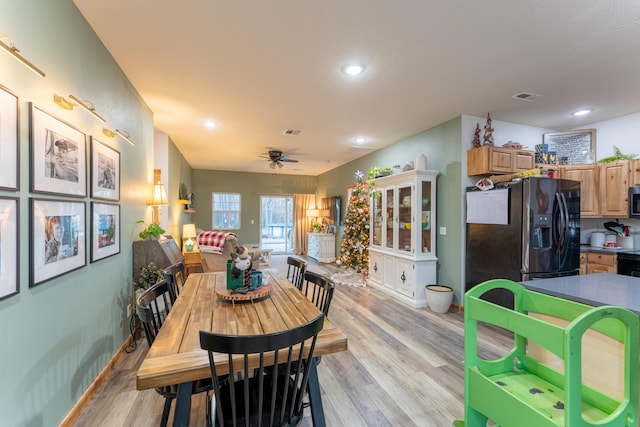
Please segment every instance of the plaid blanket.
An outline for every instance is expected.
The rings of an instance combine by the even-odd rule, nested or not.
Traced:
[[[230,232],[218,231],[204,231],[197,236],[197,240],[198,246],[200,250],[206,252],[210,252],[219,254],[223,253],[225,241],[229,235],[235,236],[235,234]]]

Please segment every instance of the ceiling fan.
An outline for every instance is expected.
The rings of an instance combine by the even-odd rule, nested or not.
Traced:
[[[283,152],[279,150],[271,150],[265,155],[260,156],[269,160],[269,165],[271,169],[275,169],[276,167],[281,168],[283,167],[283,162],[297,163],[299,160],[289,159],[289,155],[283,154]]]

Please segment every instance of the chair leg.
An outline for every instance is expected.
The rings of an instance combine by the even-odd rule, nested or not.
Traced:
[[[169,397],[165,397],[165,402],[161,421],[160,426],[162,427],[166,427],[167,425],[169,413],[171,408],[172,402],[173,399]]]

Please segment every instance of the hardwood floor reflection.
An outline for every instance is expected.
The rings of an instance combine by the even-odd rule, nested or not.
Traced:
[[[461,313],[434,314],[427,309],[413,309],[370,287],[353,287],[337,285],[328,317],[348,336],[350,350],[323,357],[318,367],[327,426],[450,426],[453,419],[463,417],[463,317]],[[137,391],[135,387],[135,373],[148,349],[145,338],[140,337],[136,351],[122,356],[77,421],[74,426],[158,426],[164,400],[153,390]],[[485,357],[495,357],[506,353],[511,343],[508,335],[499,330],[483,329],[480,348]],[[203,395],[192,398],[191,426],[205,426],[205,399]],[[309,270],[331,275],[338,267],[309,260]],[[272,267],[281,271],[286,270],[286,256],[274,255]],[[312,426],[310,414],[307,409],[302,426]]]

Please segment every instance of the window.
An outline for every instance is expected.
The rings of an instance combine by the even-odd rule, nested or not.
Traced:
[[[238,193],[216,193],[214,192],[212,197],[213,203],[212,209],[213,229],[230,229],[235,230],[240,228],[241,200],[241,195]]]

